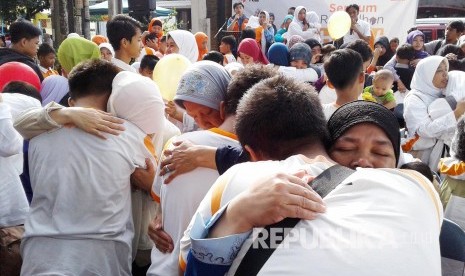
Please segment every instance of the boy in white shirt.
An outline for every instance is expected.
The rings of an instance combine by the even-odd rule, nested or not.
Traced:
[[[26,230],[21,250],[23,258],[22,275],[51,274],[61,274],[70,273],[80,275],[92,273],[100,275],[131,275],[131,242],[134,234],[131,213],[130,174],[138,167],[144,167],[147,157],[152,156],[143,143],[146,133],[134,124],[125,121],[124,126],[126,130],[118,136],[107,135],[105,140],[99,139],[76,128],[63,128],[42,134],[32,139],[30,145],[30,170],[34,196],[25,226]],[[70,106],[91,107],[100,110],[106,110],[114,79],[120,70],[109,62],[98,60],[94,60],[79,64],[69,75],[70,95]],[[149,111],[148,116],[155,115]]]

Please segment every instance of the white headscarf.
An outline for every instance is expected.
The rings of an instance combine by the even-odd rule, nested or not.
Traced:
[[[265,29],[264,29],[261,36],[261,49],[264,54],[266,54],[266,42],[265,33]],[[265,15],[265,23],[268,24],[269,22],[270,17],[268,12],[264,10],[263,10],[259,13],[262,13],[262,11]]]
[[[434,86],[432,81],[437,70],[442,61],[446,61],[448,71],[448,63],[446,58],[441,56],[430,56],[421,60],[417,65],[411,83],[411,92],[425,94],[431,97],[435,98],[439,98],[442,94],[440,89]]]
[[[456,101],[459,101],[465,99],[465,72],[461,71],[452,71],[448,73],[449,78],[447,86],[444,92],[444,94],[446,97],[450,96],[454,97]]]
[[[57,75],[53,75],[44,79],[41,85],[40,93],[42,97],[42,107],[53,101],[59,103],[63,98],[69,91],[68,79],[62,76]]]
[[[184,30],[173,30],[175,31],[171,31],[167,34],[167,38],[170,37],[174,40],[176,44],[179,49],[179,54],[180,54],[186,57],[193,63],[195,63],[198,59],[198,49],[194,34]]]
[[[164,116],[164,103],[157,85],[152,80],[132,72],[124,71],[117,74],[113,81],[112,85],[113,89],[108,101],[107,111],[114,115],[127,120],[136,125],[147,134],[159,133],[163,131],[163,126],[158,125],[158,121],[162,121],[164,125],[163,120],[158,120],[153,118],[160,118]]]
[[[317,14],[315,13],[317,12],[312,11],[308,11],[306,14],[306,19],[308,23],[312,23],[314,24],[319,23],[319,18]]]
[[[115,53],[113,48],[111,44],[109,43],[104,43],[106,42],[102,43],[99,46],[100,51],[102,48],[106,48],[107,49],[111,52],[113,58],[114,56],[115,58]]]
[[[306,9],[304,6],[299,6],[295,8],[294,15],[293,22],[298,23],[301,28],[303,28],[303,22],[298,19],[299,12],[303,9],[307,10]]]

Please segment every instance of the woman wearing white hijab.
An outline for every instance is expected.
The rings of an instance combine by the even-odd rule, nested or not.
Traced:
[[[432,170],[436,170],[443,147],[442,141],[437,139],[445,133],[451,130],[455,129],[458,119],[465,109],[465,102],[458,104],[456,109],[434,120],[428,115],[428,108],[433,101],[439,98],[443,97],[443,92],[448,83],[448,61],[444,57],[436,56],[430,56],[420,61],[417,66],[411,84],[411,90],[404,100],[404,116],[408,133],[407,139],[403,144],[404,151],[412,151],[412,155],[420,159],[425,163],[429,165]]]
[[[62,76],[58,75],[54,75],[47,78],[42,82],[41,87],[40,93],[42,98],[42,107],[53,101],[54,102],[59,103],[66,96],[69,91],[68,79]]]
[[[313,11],[310,11],[306,13],[306,20],[309,26],[309,28],[314,29],[316,30],[314,38],[321,42],[320,31],[321,26],[320,19],[317,13]]]
[[[449,77],[447,86],[443,93],[445,97],[436,99],[430,104],[428,108],[428,112],[433,121],[453,111],[456,107],[458,102],[465,99],[465,72],[461,71],[452,71],[448,73],[448,77]],[[442,135],[440,139],[444,141],[448,146],[451,146],[452,139],[454,134],[454,129],[452,129]]]
[[[319,29],[315,28],[314,24],[312,28],[307,21],[306,17],[307,13],[306,12],[306,8],[302,6],[299,6],[295,9],[293,21],[290,23],[287,34],[288,37],[292,37],[292,35],[298,35],[305,39],[304,40],[312,38],[319,40]]]
[[[261,11],[259,15],[259,22],[260,26],[259,26],[255,29],[256,35],[256,41],[260,44],[262,52],[265,54],[267,53],[267,45],[268,43],[268,47],[273,43],[274,37],[274,30],[271,24],[269,24],[270,17],[268,12],[266,11]]]
[[[108,101],[107,109],[109,113],[124,119],[136,125],[147,135],[144,141],[144,143],[153,156],[148,156],[153,164],[154,168],[158,168],[158,162],[162,147],[163,139],[163,130],[165,125],[164,118],[164,103],[157,85],[151,80],[135,73],[123,71],[116,76],[113,81],[113,89]],[[144,266],[149,263],[141,263],[136,256],[141,258],[141,260],[147,259],[150,254],[153,244],[147,234],[148,225],[150,221],[156,214],[156,204],[149,194],[139,189],[132,189],[131,195],[132,211],[132,216],[134,224],[134,235],[132,243],[132,257],[139,266]]]
[[[177,53],[182,55],[186,57],[193,63],[197,61],[198,57],[198,47],[195,38],[193,34],[187,31],[183,30],[176,30],[170,31],[167,35],[167,45],[166,54]]]

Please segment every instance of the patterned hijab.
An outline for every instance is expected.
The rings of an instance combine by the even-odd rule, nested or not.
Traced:
[[[220,109],[220,102],[225,100],[227,87],[231,79],[231,77],[224,67],[214,62],[205,60],[197,62],[191,65],[183,75],[179,83],[176,94],[174,98],[175,103],[184,108],[184,101],[192,102],[218,110]]]

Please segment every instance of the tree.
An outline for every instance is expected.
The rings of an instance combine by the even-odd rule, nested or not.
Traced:
[[[50,8],[50,0],[0,0],[0,16],[6,24],[10,24],[20,17],[25,19],[30,20],[34,17],[34,15],[46,9]]]

